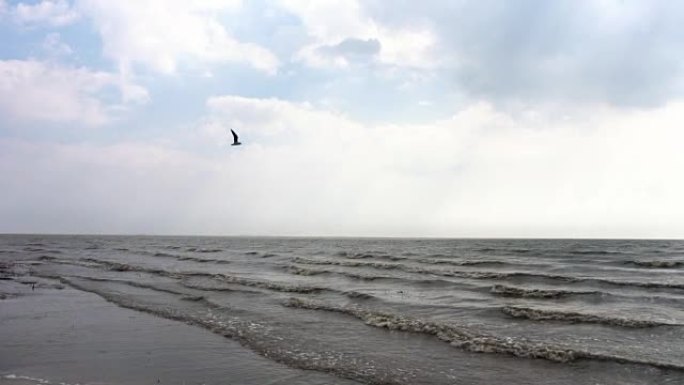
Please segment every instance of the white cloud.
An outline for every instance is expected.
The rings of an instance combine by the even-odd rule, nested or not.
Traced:
[[[350,61],[342,55],[325,55],[324,52],[341,44],[350,39],[379,42],[380,48],[377,57],[377,62],[389,65],[424,68],[433,68],[441,64],[435,53],[435,35],[425,26],[388,26],[377,22],[366,14],[358,1],[340,0],[307,1],[295,0],[280,0],[281,6],[300,18],[313,42],[298,51],[294,57],[313,67],[348,67]]]
[[[476,104],[443,121],[417,125],[365,125],[340,114],[280,100],[221,96],[208,100],[209,114],[200,129],[168,144],[126,143],[99,146],[85,145],[28,144],[4,140],[0,145],[0,176],[6,183],[0,211],[0,231],[43,231],[58,229],[73,231],[228,234],[278,234],[478,236],[681,237],[684,233],[684,207],[679,203],[684,192],[684,181],[677,177],[684,165],[679,146],[684,136],[678,124],[684,119],[684,103],[675,103],[656,110],[629,112],[611,109],[592,109],[591,120],[570,122],[541,114],[516,117],[497,111],[490,104]],[[228,147],[229,127],[239,131],[244,146]],[[179,149],[188,145],[188,137],[204,150],[196,153]],[[57,215],[61,212],[79,212],[68,220]]]
[[[314,109],[309,103],[296,103],[275,99],[257,99],[230,95],[208,98],[207,105],[215,116],[219,116],[222,121],[244,130],[249,133],[258,129],[264,139],[277,135],[281,136],[277,142],[282,144],[291,142],[293,134],[312,134],[309,138],[321,133],[328,132],[330,126],[335,125],[337,130],[341,130],[353,127],[361,128],[359,125],[345,119],[338,114],[326,111]],[[322,127],[318,132],[309,132],[311,127]],[[302,125],[303,120],[308,123]]]
[[[45,52],[50,56],[56,57],[72,55],[73,49],[67,43],[63,42],[59,33],[54,32],[48,34],[43,41],[42,47]]]
[[[270,52],[257,44],[241,42],[234,38],[219,21],[219,16],[240,6],[240,1],[207,0],[198,2],[150,0],[130,2],[124,1],[92,0],[78,0],[78,9],[92,19],[102,38],[104,54],[118,63],[124,72],[129,72],[132,65],[139,64],[162,73],[174,73],[181,63],[218,64],[231,62],[248,64],[257,69],[271,74],[275,73],[279,64],[277,58]]]
[[[123,80],[117,75],[105,72],[98,72],[83,68],[73,68],[31,60],[26,61],[14,60],[0,61],[0,109],[6,117],[18,120],[53,122],[76,122],[88,125],[98,125],[107,122],[112,116],[112,109],[119,109],[123,105],[104,102],[104,94],[113,91],[120,93],[123,103],[133,102],[138,103],[147,101],[147,92],[141,87]]]
[[[70,5],[68,1],[64,0],[44,0],[34,4],[19,3],[13,9],[14,19],[18,22],[24,24],[47,24],[53,26],[62,26],[70,24],[77,20],[80,16]]]
[[[674,103],[656,110],[627,112],[618,109],[598,108],[583,112],[592,119],[569,121],[540,113],[517,117],[498,111],[486,103],[475,104],[444,121],[418,125],[365,125],[341,115],[309,106],[272,99],[263,100],[224,95],[207,101],[214,117],[206,144],[221,142],[231,126],[238,129],[245,147],[236,149],[225,147],[216,162],[216,182],[207,187],[201,201],[224,212],[233,211],[232,218],[245,226],[224,222],[213,231],[220,233],[221,225],[235,232],[317,234],[479,236],[625,236],[670,237],[684,234],[684,208],[678,203],[684,191],[684,182],[663,175],[677,176],[684,164],[679,145],[684,137],[678,125],[684,118],[684,103]]]
[[[319,40],[326,40],[330,42],[343,40],[344,38],[357,36],[371,33],[373,28],[372,24],[372,20],[364,17],[360,4],[355,0],[323,0],[319,1],[295,0],[279,0],[280,5],[298,17],[307,28],[309,35]]]
[[[383,28],[379,30],[379,35],[382,40],[383,47],[380,57],[381,62],[393,65],[423,68],[434,68],[442,65],[438,55],[435,54],[436,38],[433,32],[426,28],[416,29],[411,28],[397,29]]]

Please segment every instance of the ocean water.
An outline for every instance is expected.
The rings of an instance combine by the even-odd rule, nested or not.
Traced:
[[[292,369],[322,372],[341,383],[386,384],[684,384],[684,241],[600,240],[374,239],[290,238],[1,235],[0,244],[0,283],[31,278],[43,285],[63,285],[76,290],[95,294],[120,307],[207,330],[217,339],[232,339],[248,350]],[[6,284],[0,286],[1,298],[10,298],[13,294]]]

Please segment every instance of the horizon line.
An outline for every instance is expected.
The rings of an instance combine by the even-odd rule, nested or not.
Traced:
[[[670,241],[684,241],[684,238],[654,237],[643,238],[631,237],[574,237],[570,236],[566,237],[559,236],[545,237],[513,236],[429,236],[422,235],[412,236],[380,235],[308,235],[260,234],[163,234],[141,233],[43,233],[18,232],[0,232],[0,236],[89,236],[94,237],[98,236],[109,237],[176,237],[219,238],[305,238],[314,239],[318,238],[337,239],[389,239],[442,240],[636,240],[645,241],[649,240]]]

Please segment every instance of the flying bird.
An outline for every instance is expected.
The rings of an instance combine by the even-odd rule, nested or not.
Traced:
[[[233,137],[233,141],[232,146],[242,145],[240,141],[239,143],[238,136],[235,131],[231,129],[231,132]]]

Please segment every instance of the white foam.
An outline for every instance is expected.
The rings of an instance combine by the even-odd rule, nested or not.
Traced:
[[[63,382],[55,383],[49,381],[49,380],[33,377],[21,375],[13,374],[9,374],[3,376],[4,379],[13,380],[22,380],[34,382],[38,384],[44,384],[49,385],[47,384],[69,385],[81,385],[78,383],[72,384]]]

